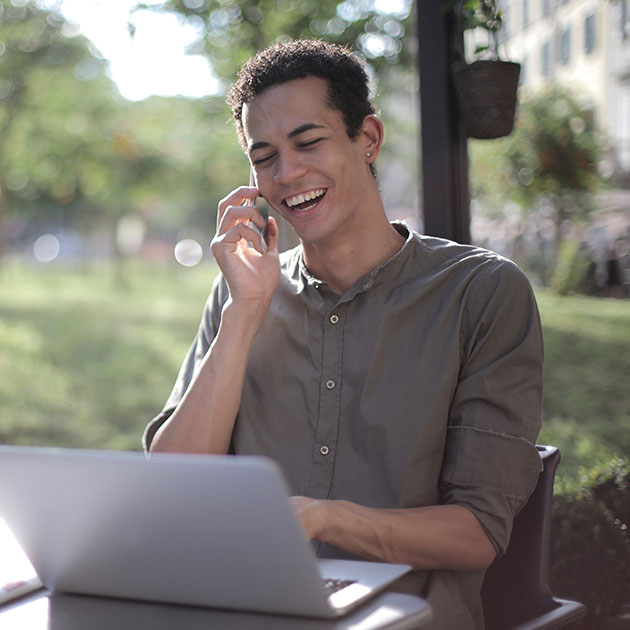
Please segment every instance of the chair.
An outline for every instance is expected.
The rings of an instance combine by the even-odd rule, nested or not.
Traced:
[[[586,615],[586,607],[580,603],[556,598],[551,593],[548,582],[548,575],[551,531],[551,513],[555,472],[560,460],[560,450],[551,446],[537,446],[543,465],[535,490],[524,507],[515,519],[510,542],[506,553],[492,564],[487,571],[482,588],[482,600],[487,630],[532,630],[560,628]]]

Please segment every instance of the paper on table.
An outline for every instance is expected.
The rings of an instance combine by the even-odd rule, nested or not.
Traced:
[[[8,601],[40,588],[42,584],[30,562],[3,518],[0,518],[0,605]]]

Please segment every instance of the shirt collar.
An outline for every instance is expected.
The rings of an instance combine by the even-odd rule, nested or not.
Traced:
[[[348,301],[352,299],[358,294],[371,288],[377,280],[389,278],[392,273],[396,274],[411,248],[410,244],[413,239],[413,233],[407,225],[399,221],[395,221],[390,224],[406,239],[402,247],[389,258],[360,279],[341,296],[340,301]],[[300,289],[303,290],[308,286],[318,289],[328,288],[328,284],[312,274],[305,265],[302,246],[298,246],[297,266],[299,271],[299,281]]]

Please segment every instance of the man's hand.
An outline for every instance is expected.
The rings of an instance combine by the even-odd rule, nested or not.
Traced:
[[[326,504],[322,501],[301,496],[292,496],[289,500],[291,506],[297,518],[305,536],[309,540],[318,539],[318,525],[322,520],[322,507]]]
[[[265,225],[264,219],[253,205],[240,205],[260,195],[256,187],[240,187],[220,202],[218,210],[217,231],[211,247],[228,285],[230,296],[223,307],[220,327],[210,349],[204,357],[188,389],[170,417],[154,435],[151,451],[195,452],[224,454],[228,452],[235,421],[238,412],[249,354],[257,333],[267,313],[271,299],[280,279],[277,224],[273,218],[269,219],[267,230],[267,250],[263,248],[260,234],[248,225],[249,221],[262,229]]]
[[[307,539],[322,541],[356,556],[379,561],[408,564],[418,569],[482,570],[487,568],[496,557],[494,547],[476,517],[466,508],[456,505],[441,505],[416,508],[384,509],[370,508],[347,501],[335,500],[318,500],[300,496],[290,497],[290,503]]]
[[[280,279],[280,269],[278,257],[278,228],[274,218],[270,217],[266,225],[262,216],[253,204],[247,203],[259,196],[259,191],[254,187],[243,186],[233,191],[219,203],[217,217],[217,231],[211,245],[212,252],[225,278],[230,291],[231,301],[237,303],[251,303],[268,305]],[[250,226],[249,221],[262,230],[266,228],[267,247],[265,251],[261,237],[257,230]]]

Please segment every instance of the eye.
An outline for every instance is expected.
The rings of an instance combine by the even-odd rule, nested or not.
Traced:
[[[320,142],[324,138],[315,138],[315,139],[299,143],[299,147],[302,148],[307,148],[315,145]]]
[[[252,160],[252,164],[255,166],[259,166],[264,164],[270,160],[275,156],[275,153],[263,157]]]

